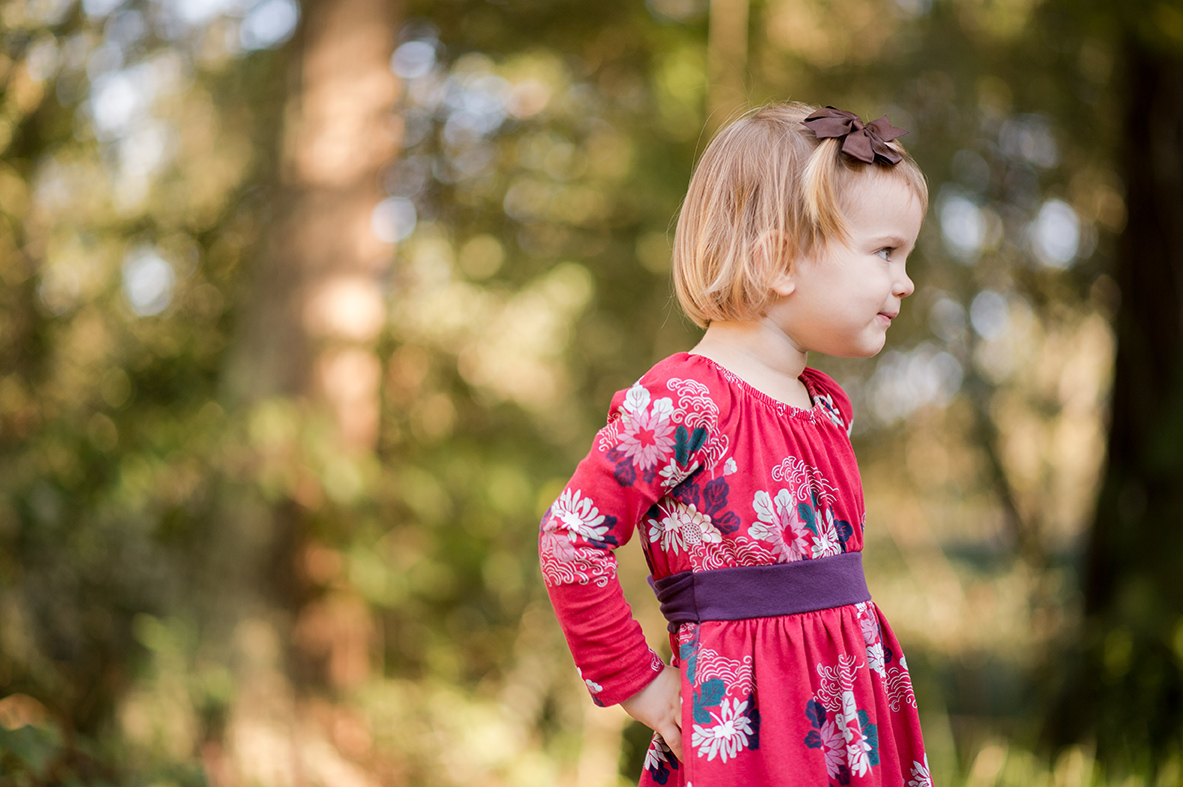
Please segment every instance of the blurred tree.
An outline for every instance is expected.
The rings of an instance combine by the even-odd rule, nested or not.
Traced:
[[[303,24],[295,42],[279,148],[272,220],[248,275],[251,285],[226,383],[237,407],[287,400],[295,402],[307,429],[294,462],[299,477],[272,506],[270,571],[264,572],[267,595],[293,610],[305,660],[320,665],[309,675],[342,689],[356,686],[369,675],[372,624],[364,602],[343,590],[330,598],[312,598],[303,554],[327,537],[335,549],[348,540],[348,522],[339,520],[316,534],[312,519],[326,504],[323,479],[309,468],[317,463],[315,439],[335,462],[353,466],[373,462],[379,431],[381,365],[375,348],[387,318],[378,279],[388,265],[399,218],[382,213],[381,173],[394,159],[398,131],[392,111],[398,84],[389,66],[396,36],[397,4],[380,0],[305,2]]]
[[[1114,770],[1152,770],[1183,750],[1183,586],[1179,574],[1183,557],[1183,423],[1183,254],[1177,239],[1183,223],[1183,53],[1178,36],[1183,32],[1183,14],[1174,6],[1162,4],[1115,11],[1121,36],[1121,82],[1125,101],[1120,160],[1124,170],[1129,217],[1117,253],[1116,276],[1121,298],[1115,321],[1117,350],[1106,468],[1088,541],[1083,583],[1084,619],[1080,643],[1049,725],[1049,734],[1059,744],[1086,739],[1096,741],[1099,758]]]

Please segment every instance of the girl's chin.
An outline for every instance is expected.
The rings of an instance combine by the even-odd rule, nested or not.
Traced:
[[[830,352],[825,350],[821,350],[822,353],[838,357],[855,358],[870,358],[880,353],[884,348],[886,343],[886,339],[885,335],[881,335],[877,342],[873,339],[867,342],[857,346],[842,348],[835,352]]]
[[[886,331],[865,331],[860,335],[846,337],[845,341],[830,341],[802,342],[803,349],[807,351],[836,357],[851,358],[869,358],[875,356],[883,350],[886,344]]]
[[[881,344],[878,348],[872,348],[848,349],[831,351],[824,349],[820,349],[810,350],[813,352],[834,357],[851,358],[870,358],[876,356],[884,349],[884,345]]]

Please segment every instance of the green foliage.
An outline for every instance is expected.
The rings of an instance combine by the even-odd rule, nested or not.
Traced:
[[[61,757],[62,750],[60,737],[51,730],[45,730],[26,725],[14,730],[0,730],[0,750],[2,757],[3,773],[18,783],[22,781],[27,784],[36,784],[48,779],[52,767]]]

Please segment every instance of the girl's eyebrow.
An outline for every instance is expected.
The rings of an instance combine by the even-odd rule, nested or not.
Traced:
[[[897,247],[903,247],[909,244],[903,238],[893,235],[886,235],[884,236],[876,236],[871,239],[871,242],[876,245],[881,245]]]

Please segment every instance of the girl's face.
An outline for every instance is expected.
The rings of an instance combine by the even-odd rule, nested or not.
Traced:
[[[899,312],[902,299],[914,292],[914,284],[904,271],[907,257],[914,248],[923,218],[919,200],[903,181],[889,175],[869,173],[856,183],[844,206],[850,235],[845,243],[836,241],[817,248],[814,253],[794,262],[773,288],[781,296],[765,316],[802,352],[814,351],[841,357],[871,357],[883,348],[888,327]]]

